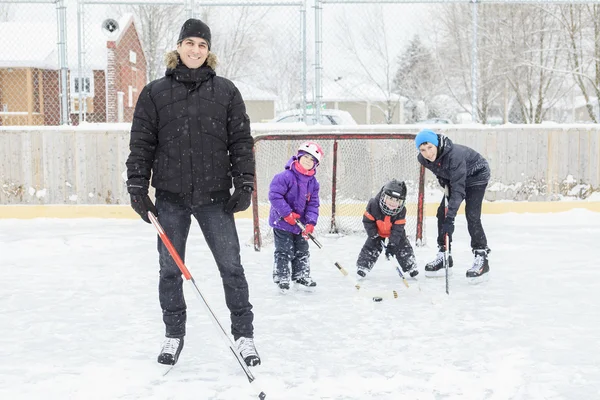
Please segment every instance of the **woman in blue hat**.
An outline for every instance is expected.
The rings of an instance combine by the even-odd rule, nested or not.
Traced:
[[[472,267],[465,273],[468,279],[479,279],[489,271],[488,255],[490,251],[487,245],[487,239],[481,221],[481,214],[482,204],[486,188],[490,178],[490,169],[487,161],[481,154],[466,146],[455,144],[448,138],[429,129],[424,129],[418,133],[415,139],[416,146],[419,151],[418,161],[435,175],[443,188],[445,194],[437,211],[438,229],[438,236],[437,240],[439,249],[436,259],[425,266],[425,276],[432,277],[444,275],[443,257],[445,250],[445,234],[449,236],[450,244],[454,230],[454,221],[461,203],[465,200],[465,208],[468,230],[471,237],[471,246],[475,257]],[[448,259],[449,267],[453,266],[452,257],[450,253]]]

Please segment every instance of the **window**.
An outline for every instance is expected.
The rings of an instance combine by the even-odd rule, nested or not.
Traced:
[[[78,113],[80,110],[80,97],[81,99],[81,111],[85,113],[93,113],[94,82],[92,71],[80,74],[76,71],[70,71],[70,89],[71,113]]]
[[[86,97],[94,97],[94,83],[93,76],[90,71],[90,73],[81,74],[81,76],[75,71],[71,71],[71,97],[79,97],[80,94]]]

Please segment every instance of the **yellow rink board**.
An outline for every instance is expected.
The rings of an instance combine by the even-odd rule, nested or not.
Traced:
[[[139,218],[129,205],[0,205],[0,219],[62,218],[115,218],[126,219]],[[556,202],[484,202],[482,213],[487,214],[518,213],[544,213],[561,212],[576,209],[586,209],[591,211],[600,212],[600,202],[576,201],[560,201]],[[340,205],[335,213],[340,216],[348,216],[354,214],[361,215],[365,207],[355,203],[350,207],[346,205]],[[426,203],[426,216],[435,216],[438,203]],[[236,214],[236,218],[252,218],[251,208],[243,212]],[[322,215],[329,215],[331,207],[322,207]],[[407,205],[410,213],[414,211],[414,205]],[[459,214],[464,213],[464,203],[460,209]]]

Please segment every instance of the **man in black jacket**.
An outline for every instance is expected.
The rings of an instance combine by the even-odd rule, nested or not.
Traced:
[[[183,260],[192,216],[197,220],[218,267],[223,283],[226,302],[231,314],[231,331],[243,358],[250,367],[261,363],[253,341],[253,316],[247,282],[241,262],[239,241],[233,213],[249,208],[254,184],[254,171],[253,140],[250,130],[250,123],[241,94],[232,82],[215,74],[216,56],[210,52],[211,34],[209,27],[200,20],[190,18],[182,26],[176,49],[166,55],[167,70],[164,77],[148,84],[142,91],[137,102],[131,130],[130,154],[127,160],[127,185],[132,207],[144,221],[149,223],[148,210],[155,214]],[[166,338],[157,362],[164,364],[175,364],[183,347],[186,321],[186,305],[182,289],[183,281],[180,270],[159,238],[158,245],[160,270],[159,297],[166,329]],[[147,194],[151,175],[156,192],[156,207]],[[231,194],[232,179],[235,192]]]
[[[438,243],[439,249],[436,259],[425,266],[425,276],[438,276],[444,272],[443,263],[443,256],[445,249],[445,234],[451,241],[454,230],[454,221],[461,203],[465,200],[465,208],[468,230],[471,237],[471,247],[475,257],[472,267],[466,272],[467,278],[477,280],[489,271],[488,256],[490,251],[487,245],[487,239],[481,221],[481,210],[486,187],[490,178],[490,170],[487,160],[474,150],[466,146],[455,144],[448,138],[426,128],[418,133],[415,139],[416,146],[419,151],[418,161],[435,175],[446,193],[437,210],[438,232]],[[448,256],[449,267],[453,266],[452,257]],[[447,197],[447,211],[445,206]]]

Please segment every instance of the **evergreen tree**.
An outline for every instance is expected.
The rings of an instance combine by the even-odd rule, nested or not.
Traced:
[[[408,99],[406,106],[407,114],[407,122],[411,122],[428,117],[430,113],[429,107],[432,99],[437,93],[436,91],[439,86],[439,79],[435,72],[436,65],[432,53],[422,42],[419,36],[415,35],[408,45],[406,49],[398,58],[398,68],[394,80],[394,88],[397,93]]]

